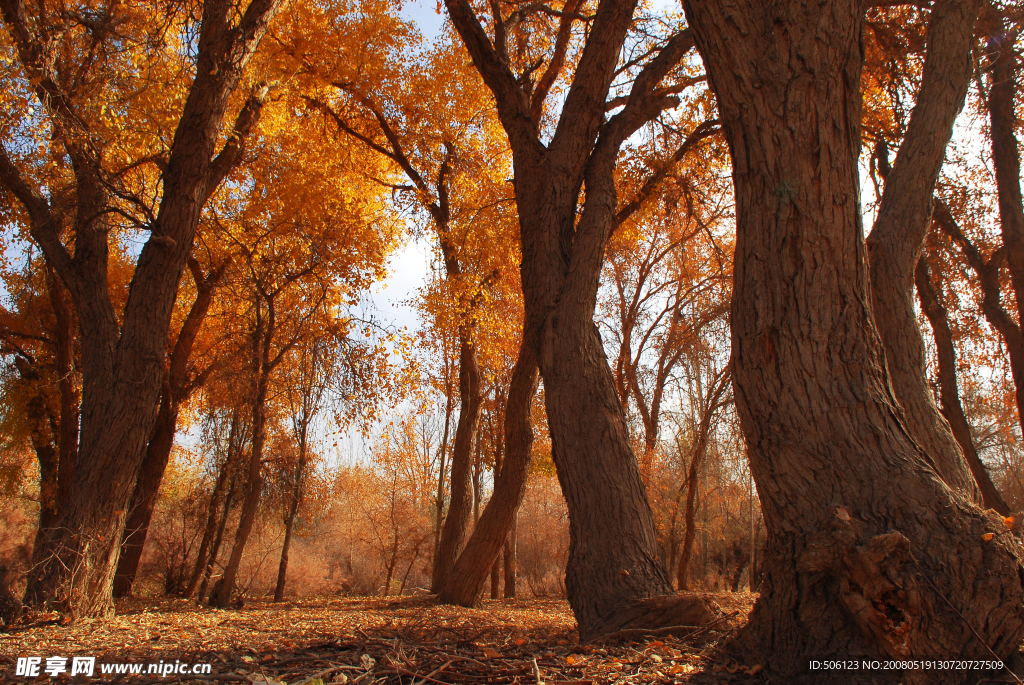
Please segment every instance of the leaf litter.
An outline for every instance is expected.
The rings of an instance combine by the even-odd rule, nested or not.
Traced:
[[[648,631],[624,631],[593,644],[579,645],[573,615],[564,600],[485,600],[479,609],[443,606],[426,597],[378,598],[306,598],[283,603],[249,599],[243,609],[214,609],[183,599],[119,600],[117,617],[62,624],[54,616],[36,615],[35,622],[0,634],[0,672],[13,674],[17,656],[96,656],[96,663],[211,663],[211,675],[132,676],[124,674],[100,676],[91,679],[41,676],[34,682],[98,682],[144,684],[233,682],[255,685],[414,685],[526,684],[561,685],[668,683],[760,683],[760,666],[731,663],[713,648],[743,625],[756,596],[748,593],[722,593],[709,596],[723,612],[709,625]]]

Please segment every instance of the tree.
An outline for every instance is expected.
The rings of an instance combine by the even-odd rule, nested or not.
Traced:
[[[291,541],[298,509],[302,499],[308,456],[310,424],[321,410],[325,392],[332,379],[333,360],[329,359],[326,341],[319,339],[310,342],[299,350],[299,359],[293,378],[286,389],[294,438],[298,452],[294,473],[290,474],[292,487],[285,517],[285,533],[274,596],[274,601],[279,602],[283,600]]]
[[[426,295],[437,319],[457,330],[459,411],[451,455],[450,499],[436,551],[432,590],[443,596],[445,584],[465,544],[473,517],[473,456],[476,450],[483,400],[478,321],[494,282],[509,265],[509,217],[502,214],[502,205],[511,203],[506,185],[506,146],[496,125],[490,104],[476,73],[459,67],[453,46],[442,42],[419,59],[406,59],[397,73],[382,73],[380,82],[352,79],[343,63],[327,68],[317,64],[317,76],[335,92],[309,101],[311,106],[325,113],[347,137],[357,140],[392,163],[405,183],[381,182],[404,197],[431,229],[445,274],[438,292]],[[411,40],[406,50],[417,46]]]
[[[954,492],[942,481],[940,457],[915,441],[887,372],[887,350],[876,329],[867,252],[862,233],[857,161],[860,136],[863,5],[850,1],[826,5],[684,2],[687,18],[706,66],[732,156],[737,212],[737,242],[732,317],[734,393],[769,534],[761,593],[743,643],[782,677],[805,669],[804,656],[839,649],[851,654],[956,654],[973,655],[1010,654],[1022,636],[1020,547],[997,515],[982,512],[967,493]],[[945,42],[943,27],[969,6],[936,2],[931,14],[928,62],[967,59]],[[920,218],[931,194],[932,165],[912,169],[906,208],[893,198],[895,212]],[[947,98],[954,99],[956,76],[951,72],[935,76],[948,82]],[[907,224],[903,239],[912,253],[917,224]],[[952,672],[930,676],[936,682],[960,682],[961,676]],[[892,358],[889,366],[911,363],[910,359]]]
[[[139,10],[114,2],[95,8],[48,8],[44,2],[30,8],[21,0],[5,0],[1,7],[8,38],[15,49],[23,81],[39,103],[49,129],[51,164],[16,154],[6,140],[0,153],[0,183],[21,203],[31,235],[74,302],[81,340],[83,385],[77,461],[71,495],[45,538],[46,560],[35,568],[31,582],[37,596],[73,615],[109,615],[112,611],[111,588],[127,507],[157,410],[168,329],[179,283],[204,203],[238,159],[246,138],[259,117],[267,88],[257,87],[238,113],[232,136],[218,149],[225,117],[247,67],[282,0],[255,0],[242,9],[227,1],[204,2],[196,45],[194,78],[178,91],[184,103],[178,115],[168,117],[174,140],[147,139],[135,160],[110,152],[120,137],[107,112],[107,85],[119,83],[125,60],[155,47],[159,60],[177,61],[184,52],[170,36],[186,35],[181,14]],[[128,216],[132,224],[151,232],[139,256],[123,311],[117,314],[107,279],[110,234],[114,215]],[[159,202],[154,212],[147,202],[133,203],[132,196],[146,196],[129,179],[139,165],[159,168]],[[115,117],[143,113],[150,104],[137,88],[117,100]],[[73,210],[62,225],[50,198],[66,195],[74,195]]]
[[[628,0],[603,0],[592,17],[577,13],[581,3],[570,0],[555,14],[557,21],[537,42],[552,48],[541,55],[509,52],[509,31],[525,38],[520,27],[526,11],[533,22],[541,21],[540,8],[522,8],[505,17],[501,2],[491,3],[490,37],[467,0],[445,0],[449,15],[494,98],[513,153],[514,180],[523,254],[521,276],[525,305],[523,351],[512,384],[529,385],[537,368],[544,377],[546,405],[557,471],[569,507],[572,541],[566,575],[567,594],[584,640],[636,623],[649,625],[686,623],[685,602],[644,602],[671,593],[671,584],[659,561],[653,520],[608,363],[593,318],[605,246],[617,219],[615,167],[620,147],[635,131],[679,100],[673,95],[694,84],[677,68],[694,43],[685,29],[637,47],[637,58],[619,75],[616,68],[637,4]],[[545,130],[544,107],[553,86],[562,77],[568,90],[553,130]],[[530,429],[514,423],[504,463],[511,472],[521,472],[515,438]],[[608,98],[614,78],[626,74],[632,84],[619,99]],[[570,45],[579,41],[576,68],[563,74]],[[577,23],[586,27],[585,36],[573,33]],[[546,69],[535,77],[536,70],[546,60]],[[506,413],[506,434],[512,413]],[[672,85],[661,85],[671,75]]]

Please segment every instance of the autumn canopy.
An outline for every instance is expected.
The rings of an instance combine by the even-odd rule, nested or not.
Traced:
[[[725,615],[708,593],[749,591],[754,610],[718,647],[749,674],[804,679],[811,656],[1010,660],[1024,641],[1024,554],[1017,514],[1024,509],[1024,219],[1020,175],[1024,14],[1016,4],[977,0],[914,2],[703,0],[443,0],[444,25],[424,36],[417,3],[382,0],[0,0],[0,584],[0,627],[30,623],[41,615],[111,619],[127,599],[166,594],[229,610],[259,597],[430,594],[440,606],[477,607],[489,599],[561,596],[569,602],[580,643],[712,625]],[[962,670],[887,674],[909,682],[965,682]]]

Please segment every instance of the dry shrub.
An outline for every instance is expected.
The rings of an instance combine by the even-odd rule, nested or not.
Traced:
[[[517,554],[519,575],[525,587],[536,597],[565,597],[564,577],[569,545],[569,525],[567,508],[557,478],[549,474],[531,474],[518,520]]]

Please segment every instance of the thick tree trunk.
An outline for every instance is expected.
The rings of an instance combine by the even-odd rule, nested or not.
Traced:
[[[948,485],[970,500],[980,502],[979,490],[948,424],[935,405],[926,375],[924,345],[914,305],[914,271],[930,224],[933,193],[956,118],[962,107],[973,69],[972,54],[973,28],[981,4],[980,0],[947,0],[934,3],[928,27],[928,48],[920,91],[892,170],[885,175],[885,189],[874,226],[867,240],[871,279],[871,298],[874,320],[885,348],[890,382],[904,414],[904,424],[932,462],[932,466]]]
[[[484,509],[471,537],[457,561],[448,582],[438,598],[440,602],[474,607],[479,603],[488,571],[495,562],[506,540],[525,492],[534,436],[531,420],[531,405],[538,386],[538,370],[532,348],[523,343],[510,382],[504,421],[505,456],[502,460],[502,467],[495,479],[494,493]]]
[[[981,493],[985,507],[994,509],[1004,516],[1010,516],[1011,510],[994,485],[987,469],[977,454],[970,427],[963,410],[958,387],[956,357],[952,334],[946,311],[932,283],[927,255],[922,255],[915,270],[915,280],[922,310],[931,324],[937,352],[939,387],[942,414],[946,418],[957,441],[961,448]]]
[[[113,594],[117,598],[130,596],[142,556],[149,526],[157,500],[161,481],[172,450],[179,408],[170,398],[169,385],[165,383],[165,390],[155,425],[147,447],[146,455],[129,507],[129,512],[114,581]]]
[[[473,473],[475,448],[482,406],[481,375],[476,348],[471,336],[469,323],[460,327],[460,356],[459,375],[460,397],[460,414],[452,453],[450,486],[451,490],[449,506],[442,530],[432,586],[439,595],[444,595],[446,583],[464,547],[473,513]]]
[[[161,483],[173,446],[180,406],[201,384],[205,374],[201,374],[195,379],[188,381],[187,371],[194,344],[213,300],[214,289],[227,269],[228,262],[213,270],[209,276],[203,277],[197,261],[190,260],[189,265],[196,283],[197,296],[175,340],[161,392],[161,402],[142,466],[132,495],[114,583],[114,597],[130,596],[148,533],[148,528],[158,496]]]
[[[734,392],[768,533],[761,593],[740,644],[779,678],[803,674],[810,655],[957,656],[976,658],[1009,657],[1024,636],[1021,547],[995,514],[991,517],[947,487],[932,467],[933,461],[910,436],[890,387],[882,344],[874,327],[858,186],[862,4],[853,0],[825,4],[683,1],[714,91],[733,159],[737,228],[732,324]],[[960,682],[961,671],[930,672],[931,683]],[[837,673],[832,682],[848,682],[853,677]]]

